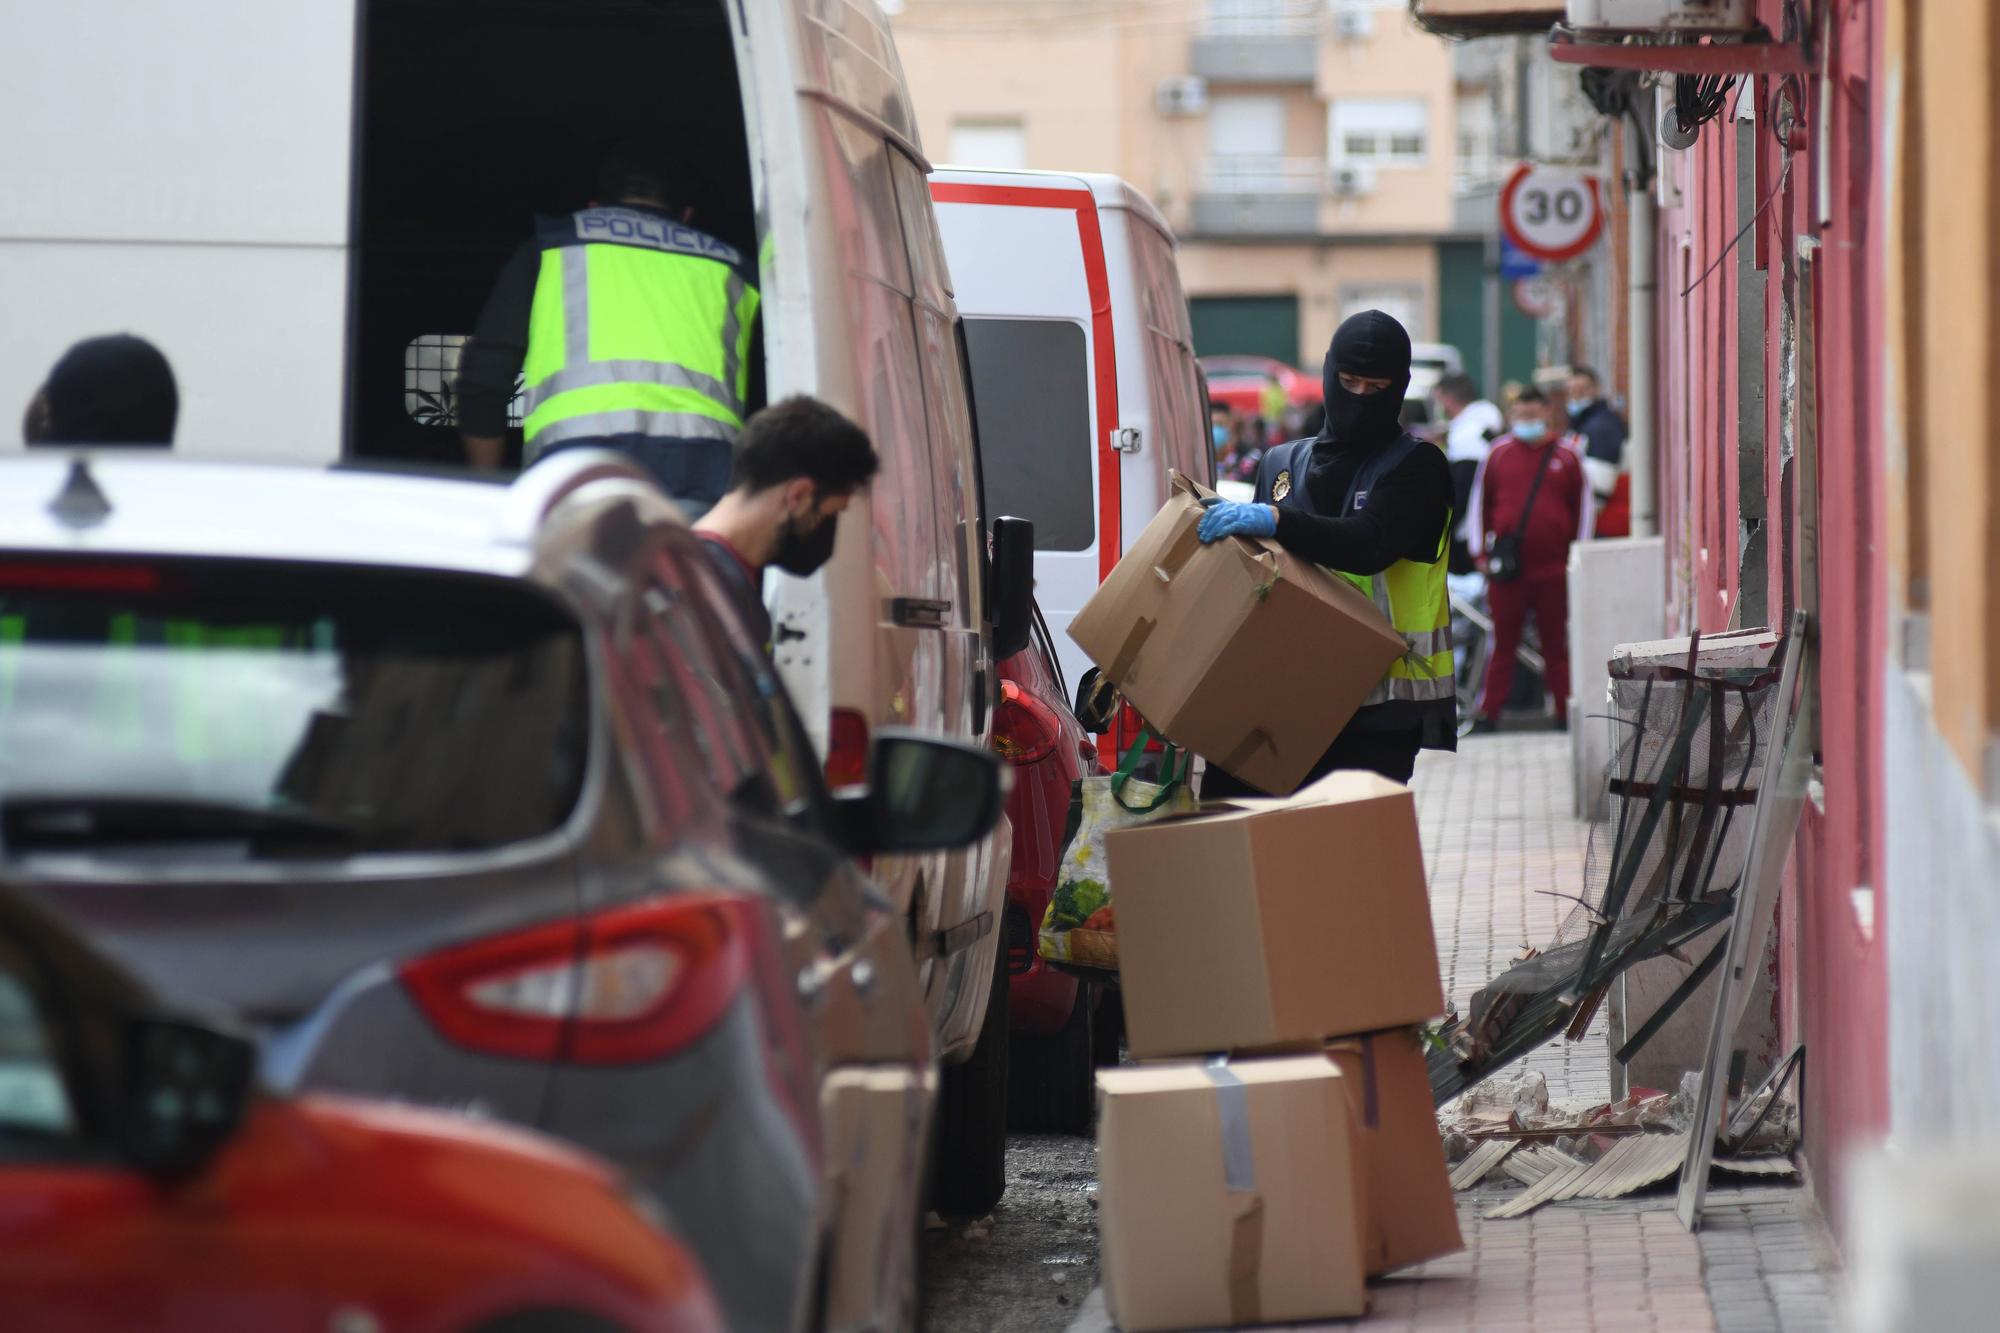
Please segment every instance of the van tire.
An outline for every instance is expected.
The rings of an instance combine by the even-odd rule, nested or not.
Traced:
[[[1009,1126],[1016,1131],[1084,1135],[1092,1132],[1094,1117],[1094,1015],[1098,1002],[1095,988],[1079,984],[1071,1014],[1061,1029],[1048,1033],[1015,1031],[1012,1040],[1009,1076]]]
[[[990,1211],[1004,1194],[1009,1070],[1009,978],[1004,955],[996,950],[991,988],[984,1021],[972,1054],[965,1061],[942,1071],[938,1109],[934,1188],[934,1205],[941,1213],[982,1216]]]

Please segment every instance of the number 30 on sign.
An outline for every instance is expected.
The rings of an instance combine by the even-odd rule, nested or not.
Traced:
[[[1524,162],[1515,169],[1501,191],[1499,202],[1501,227],[1508,238],[1522,251],[1547,263],[1560,263],[1581,255],[1599,238],[1604,226],[1604,210],[1597,178],[1572,168]]]

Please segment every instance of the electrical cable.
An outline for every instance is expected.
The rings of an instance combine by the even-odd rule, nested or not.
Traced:
[[[1683,298],[1689,295],[1714,273],[1742,239],[1755,225],[1788,182],[1792,164],[1789,153],[1785,158],[1780,178],[1758,206],[1753,214],[1703,271],[1680,294]]]

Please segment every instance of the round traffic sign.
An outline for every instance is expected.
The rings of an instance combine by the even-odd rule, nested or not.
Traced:
[[[1604,227],[1604,210],[1597,178],[1572,168],[1525,162],[1515,169],[1502,189],[1499,200],[1501,229],[1519,250],[1545,262],[1559,263],[1579,256],[1597,240]]]
[[[1518,309],[1528,317],[1538,319],[1551,317],[1559,313],[1563,303],[1563,295],[1559,283],[1547,275],[1543,274],[1515,280],[1512,289],[1513,298]]]

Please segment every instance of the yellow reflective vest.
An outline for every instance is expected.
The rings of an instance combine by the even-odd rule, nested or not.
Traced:
[[[748,352],[760,294],[746,279],[743,258],[733,247],[651,210],[604,206],[541,222],[541,258],[531,309],[524,373],[523,427],[527,460],[559,444],[583,438],[631,434],[665,438],[733,440],[742,423],[748,388]]]

